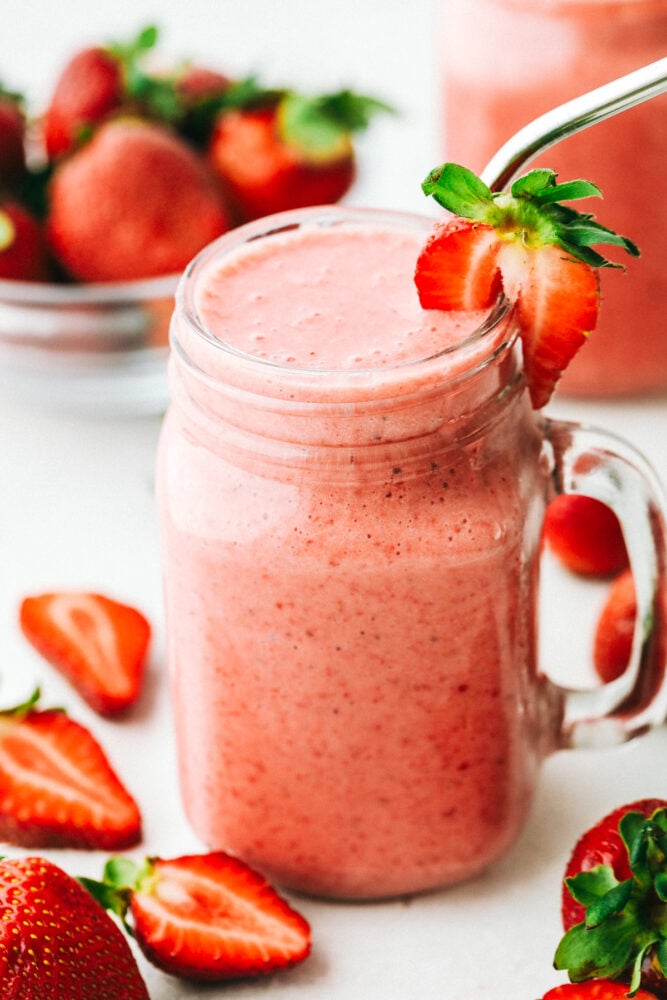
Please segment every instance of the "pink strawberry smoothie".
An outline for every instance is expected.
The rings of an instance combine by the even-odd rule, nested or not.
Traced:
[[[479,172],[508,138],[531,120],[563,102],[665,56],[667,41],[667,6],[663,0],[454,0],[447,4],[442,30],[446,128],[445,157]],[[564,181],[586,176],[598,185],[605,197],[578,204],[604,219],[604,224],[637,242],[643,257],[624,271],[606,269],[601,274],[602,306],[597,330],[566,371],[558,392],[590,397],[625,396],[667,389],[667,328],[664,317],[667,300],[667,209],[663,198],[651,194],[660,190],[667,160],[667,95],[663,95],[557,144],[532,164],[553,167]]]
[[[541,753],[534,665],[533,559],[538,543],[543,503],[537,427],[523,391],[503,388],[517,381],[517,361],[505,318],[482,335],[476,334],[481,316],[422,312],[411,277],[428,222],[403,227],[382,224],[296,229],[240,246],[228,238],[195,269],[191,296],[180,302],[173,327],[172,404],[161,440],[159,471],[169,662],[184,802],[193,828],[208,846],[237,853],[275,882],[317,895],[365,898],[422,890],[472,876],[509,849],[525,818]]]

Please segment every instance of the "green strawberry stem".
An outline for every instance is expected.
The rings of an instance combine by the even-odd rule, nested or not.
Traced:
[[[115,914],[120,920],[128,935],[134,937],[134,930],[127,918],[133,893],[148,887],[154,871],[153,861],[148,857],[141,865],[124,856],[113,856],[106,862],[101,881],[79,876],[77,880],[103,908]]]
[[[648,962],[652,965],[652,975],[667,979],[667,809],[660,808],[647,819],[639,812],[626,813],[618,826],[627,851],[632,877],[619,882],[610,866],[602,865],[565,880],[567,887],[573,897],[586,908],[585,920],[569,929],[559,944],[554,959],[555,968],[568,971],[571,981],[580,982],[595,978],[625,979],[630,985],[629,995],[633,996],[642,983],[642,973]]]
[[[492,226],[501,238],[520,241],[525,245],[537,247],[549,244],[559,246],[570,255],[594,267],[621,267],[593,249],[593,245],[604,244],[617,246],[636,258],[641,252],[633,242],[598,223],[591,214],[582,213],[565,206],[560,202],[590,197],[601,197],[600,189],[587,180],[575,180],[558,185],[556,172],[549,169],[534,169],[515,181],[508,192],[493,193],[483,181],[467,168],[454,163],[446,163],[431,171],[421,186],[425,194],[432,197],[444,208],[456,215]]]
[[[280,133],[284,141],[296,146],[306,155],[315,158],[333,156],[343,143],[348,141],[351,134],[365,130],[376,113],[394,113],[394,109],[389,105],[371,96],[357,94],[346,88],[334,93],[318,96],[309,96],[290,91],[286,92],[280,103]]]

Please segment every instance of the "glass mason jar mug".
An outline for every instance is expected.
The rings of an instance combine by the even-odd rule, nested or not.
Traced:
[[[428,219],[368,210],[305,210],[258,221],[225,236],[198,256],[182,279],[172,328],[171,403],[161,438],[158,483],[165,585],[168,656],[184,803],[193,828],[208,845],[236,853],[278,884],[325,896],[373,898],[426,889],[471,876],[508,850],[524,822],[542,758],[558,748],[624,741],[664,718],[661,603],[656,599],[664,568],[662,501],[649,470],[631,447],[600,432],[545,419],[531,408],[524,387],[511,308],[502,300],[488,316],[451,328],[451,317],[420,311],[412,281],[413,262],[431,224]],[[586,492],[608,503],[623,520],[641,609],[631,667],[622,678],[600,689],[573,695],[545,677],[536,660],[536,607],[541,528],[545,504],[559,491]]]

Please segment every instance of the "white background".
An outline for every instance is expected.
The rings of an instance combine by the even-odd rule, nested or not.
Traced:
[[[97,418],[40,407],[39,399],[0,398],[0,702],[10,704],[40,682],[46,704],[63,704],[101,740],[117,770],[142,805],[146,841],[136,853],[169,856],[202,849],[182,816],[176,781],[169,708],[165,689],[159,565],[152,476],[160,416]],[[559,934],[560,878],[570,847],[586,825],[626,799],[667,794],[667,734],[663,729],[623,748],[609,751],[561,753],[546,761],[529,823],[517,846],[494,869],[472,883],[416,899],[357,905],[296,900],[313,927],[314,951],[307,964],[265,981],[210,988],[183,985],[140,962],[153,1000],[281,997],[290,1000],[451,1000],[535,998],[564,978],[550,968]],[[325,4],[304,0],[198,0],[62,2],[12,0],[4,5],[0,52],[0,79],[39,104],[67,54],[84,44],[129,35],[147,22],[161,25],[164,51],[178,57],[190,55],[237,76],[255,69],[268,82],[326,91],[349,85],[395,103],[401,115],[378,122],[359,145],[361,172],[349,202],[428,211],[418,184],[429,169],[443,159],[437,51],[440,23],[437,0],[340,0]],[[20,597],[46,588],[99,589],[142,607],[154,624],[155,636],[146,691],[135,712],[124,722],[102,722],[37,657],[18,634],[16,612]],[[596,423],[621,433],[645,451],[664,479],[667,475],[667,426],[664,399],[636,404],[553,403],[550,412]],[[590,624],[601,599],[600,588],[567,580],[561,574],[548,611],[553,611],[545,641],[563,662],[577,663],[588,645]],[[50,856],[74,874],[98,875],[103,861],[99,854],[51,851]]]

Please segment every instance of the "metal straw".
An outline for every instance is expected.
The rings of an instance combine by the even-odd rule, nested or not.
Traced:
[[[563,139],[667,91],[667,57],[654,62],[567,102],[540,116],[521,129],[504,144],[487,164],[481,176],[492,191],[504,190],[523,167],[541,153]],[[637,149],[637,155],[641,157],[641,151]]]

